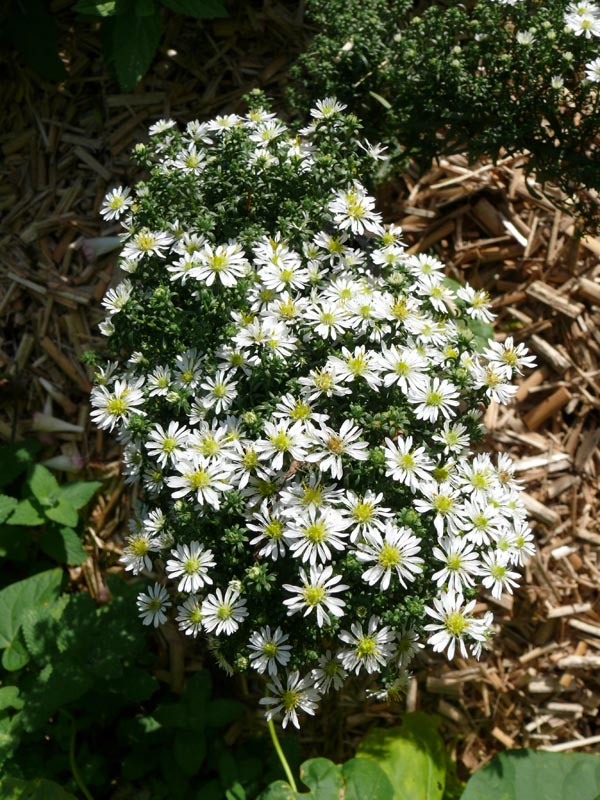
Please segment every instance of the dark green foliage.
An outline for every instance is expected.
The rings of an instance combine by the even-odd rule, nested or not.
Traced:
[[[583,215],[590,231],[598,226],[597,207],[587,190],[600,190],[600,154],[597,137],[600,121],[595,84],[584,80],[583,65],[597,56],[597,40],[565,31],[563,17],[567,0],[554,0],[544,3],[528,0],[511,7],[492,2],[415,4],[406,0],[308,0],[308,11],[318,31],[309,49],[291,71],[296,82],[291,91],[291,104],[297,109],[305,108],[308,99],[334,94],[362,119],[367,137],[390,144],[392,158],[400,161],[413,156],[424,168],[439,155],[466,151],[471,159],[487,156],[496,159],[500,153],[530,152],[525,169],[536,174],[538,181],[554,183],[574,198],[574,209]],[[525,46],[516,40],[516,32],[533,31],[534,43]],[[557,76],[564,81],[564,89],[556,87],[552,80]]]
[[[122,90],[131,91],[149,68],[157,52],[161,34],[161,12],[163,8],[178,14],[199,19],[211,19],[228,16],[222,0],[77,0],[70,9],[75,24],[87,26],[101,22],[105,61],[114,73]],[[9,44],[19,51],[29,65],[45,79],[60,81],[68,79],[68,72],[58,54],[61,45],[56,18],[50,12],[46,0],[12,0],[0,18],[0,25]]]

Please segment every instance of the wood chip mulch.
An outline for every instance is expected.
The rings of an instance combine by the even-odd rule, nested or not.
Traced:
[[[528,189],[517,157],[506,157],[498,164],[469,165],[461,155],[443,160],[422,177],[409,170],[381,192],[387,220],[401,223],[412,253],[432,250],[447,264],[450,277],[489,290],[497,316],[496,338],[513,337],[536,353],[539,365],[523,379],[510,407],[490,406],[485,419],[489,432],[486,448],[512,454],[540,551],[526,568],[523,586],[514,598],[481,598],[480,609],[492,608],[500,626],[493,648],[479,662],[422,660],[408,689],[407,706],[438,711],[462,769],[472,771],[505,747],[543,747],[554,750],[591,749],[599,743],[600,647],[598,474],[600,461],[600,238],[574,236],[577,222]],[[106,486],[88,529],[90,558],[84,569],[70,574],[100,600],[107,595],[99,565],[120,549],[131,496],[118,475],[118,452],[112,440],[89,424],[90,374],[80,361],[82,353],[99,345],[100,300],[113,279],[115,257],[97,257],[98,237],[116,234],[97,215],[106,188],[133,179],[127,152],[156,118],[169,115],[181,120],[239,109],[242,95],[256,84],[279,96],[291,56],[289,42],[303,38],[303,29],[285,4],[274,3],[246,18],[198,29],[213,56],[200,65],[185,50],[172,56],[164,52],[138,92],[121,95],[92,62],[97,58],[95,38],[82,42],[77,71],[96,77],[66,90],[44,84],[20,68],[6,86],[1,129],[0,238],[0,440],[33,435],[41,438],[54,465],[104,477]],[[348,730],[393,714],[385,706],[366,705],[348,720]]]

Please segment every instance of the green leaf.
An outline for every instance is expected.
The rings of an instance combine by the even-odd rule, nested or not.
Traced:
[[[36,464],[34,468],[28,482],[31,492],[38,501],[44,506],[49,506],[53,505],[57,502],[60,490],[59,485],[55,477],[47,468],[40,464]]]
[[[44,524],[44,519],[28,499],[20,501],[7,521],[7,525],[20,525],[28,527],[32,527]]]
[[[446,755],[444,743],[436,729],[436,725],[431,716],[418,712],[404,717],[401,727],[386,729],[376,729],[367,735],[359,747],[356,756],[374,759],[387,775],[393,788],[394,796],[406,800],[442,800],[445,785],[446,771]]]
[[[174,744],[174,752],[176,761],[181,770],[190,777],[196,774],[200,769],[204,761],[206,754],[206,740],[204,736],[198,734],[197,730],[187,729],[176,732]]]
[[[78,800],[75,796],[67,792],[58,783],[44,779],[23,780],[7,777],[0,781],[0,796],[1,800]]]
[[[33,457],[38,453],[41,448],[40,443],[34,440],[30,440],[6,445],[0,448],[0,488],[9,484],[32,464],[33,464]]]
[[[67,502],[77,510],[79,510],[88,503],[95,493],[102,485],[99,481],[75,481],[60,488],[59,498]]]
[[[303,763],[300,770],[300,775],[302,782],[306,784],[311,790],[308,795],[298,795],[302,797],[309,797],[321,800],[336,800],[340,796],[343,789],[343,785],[342,771],[340,767],[327,759],[323,758],[314,758]]]
[[[366,758],[354,758],[342,765],[342,774],[345,784],[345,800],[395,800],[394,791],[390,782],[384,771],[376,762]]]
[[[160,16],[158,12],[150,16],[138,17],[133,9],[129,9],[127,12],[114,18],[113,39],[113,56],[118,82],[123,90],[128,91],[133,89],[149,68],[158,47],[160,36]]]
[[[369,94],[387,110],[391,110],[392,106],[389,101],[380,95],[372,91],[369,91]]]
[[[0,687],[0,712],[9,708],[17,710],[21,709],[25,703],[19,696],[19,688],[15,686],[6,686],[4,687]]]
[[[595,800],[600,792],[600,756],[574,753],[554,753],[526,749],[522,750],[510,750],[502,753],[473,775],[468,782],[461,800],[535,800]]]
[[[66,527],[59,528],[52,526],[42,534],[39,542],[41,549],[48,555],[61,563],[72,565],[78,565],[87,561],[88,555],[82,544],[79,536],[72,528]]]
[[[45,513],[48,518],[53,521],[71,528],[77,525],[79,519],[77,512],[73,506],[61,498],[58,504],[51,508],[47,508]]]
[[[93,0],[80,0],[73,8],[76,12],[86,15],[104,17],[108,17],[117,13],[117,5],[116,0],[109,0],[106,2],[96,2]]]
[[[30,656],[19,635],[7,645],[2,654],[2,666],[8,671],[17,671],[23,668],[30,660]]]
[[[14,498],[6,495],[0,495],[0,523],[3,523],[8,517],[14,509],[19,502]]]
[[[141,17],[145,17],[150,16],[158,12],[156,5],[155,0],[135,0],[135,10],[136,16]]]
[[[5,648],[13,642],[19,631],[25,614],[29,609],[41,607],[49,604],[56,600],[62,578],[62,570],[55,569],[40,573],[21,581],[14,583],[0,591],[0,648]]]
[[[218,698],[209,702],[206,714],[206,726],[224,727],[239,717],[240,717],[244,710],[244,705],[240,702],[233,699],[225,698]]]
[[[205,19],[224,18],[228,16],[227,10],[220,0],[161,0],[163,5],[176,13],[201,19]]]

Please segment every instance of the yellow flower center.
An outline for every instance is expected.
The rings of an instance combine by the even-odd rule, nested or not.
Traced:
[[[306,586],[303,591],[302,594],[305,601],[308,606],[313,607],[321,603],[327,594],[323,587]]]
[[[378,557],[378,562],[385,570],[397,567],[402,561],[402,555],[397,547],[393,546],[385,542]]]

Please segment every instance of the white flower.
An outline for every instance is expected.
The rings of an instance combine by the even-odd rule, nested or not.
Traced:
[[[407,485],[413,492],[420,488],[421,482],[431,480],[431,473],[434,468],[434,463],[427,453],[424,446],[413,448],[413,436],[398,437],[396,441],[386,438],[384,452],[386,459],[386,477],[391,477],[395,480]]]
[[[150,136],[155,136],[159,134],[163,133],[171,129],[176,126],[175,120],[171,119],[160,119],[149,127],[148,132]]]
[[[412,628],[404,628],[396,632],[396,661],[397,665],[400,669],[404,669],[408,665],[419,650],[425,646],[419,642],[418,634]]]
[[[312,669],[310,675],[314,684],[314,688],[321,694],[325,694],[332,688],[336,690],[340,689],[343,685],[347,677],[347,672],[342,666],[338,658],[329,649],[324,654],[319,657],[318,666]]]
[[[426,607],[424,611],[436,621],[425,626],[425,630],[433,632],[428,641],[436,652],[442,652],[448,647],[448,658],[453,660],[457,643],[464,658],[468,657],[465,641],[465,637],[477,641],[485,640],[482,623],[469,616],[476,604],[476,600],[472,600],[465,605],[462,594],[448,591],[433,599],[434,608]]]
[[[171,421],[166,432],[162,426],[157,424],[150,432],[146,441],[145,446],[150,456],[156,459],[161,466],[166,466],[168,462],[172,463],[180,457],[183,450],[186,446],[189,438],[189,430],[183,426],[180,427],[176,421]]]
[[[381,381],[377,372],[377,360],[374,352],[367,351],[364,345],[355,347],[353,352],[346,347],[342,347],[342,358],[335,356],[330,356],[327,363],[334,368],[341,379],[347,382],[352,382],[356,379],[363,378],[372,390],[377,390]]]
[[[466,313],[473,319],[480,320],[487,323],[491,323],[496,316],[489,310],[490,298],[487,292],[484,289],[476,290],[468,284],[456,291],[458,298],[462,299],[466,304]]]
[[[146,255],[155,255],[161,258],[165,258],[165,250],[170,247],[174,240],[172,236],[164,232],[153,232],[146,228],[143,228],[132,236],[125,244],[121,253],[122,258],[131,261],[138,261]]]
[[[433,549],[433,557],[443,564],[442,568],[432,575],[432,579],[437,582],[438,587],[446,587],[448,590],[461,593],[465,587],[471,587],[475,585],[474,576],[480,575],[479,556],[475,550],[473,544],[464,538],[450,537],[441,541],[440,546]]]
[[[171,604],[167,590],[157,582],[152,586],[148,588],[148,593],[139,593],[137,597],[137,605],[140,617],[144,625],[152,625],[155,627],[165,623],[167,618],[165,611]]]
[[[273,676],[273,682],[267,685],[267,690],[271,694],[261,699],[258,703],[269,707],[266,711],[266,718],[270,720],[283,711],[282,727],[286,728],[289,721],[299,730],[298,711],[301,710],[310,715],[314,715],[320,698],[319,693],[312,685],[310,676],[301,679],[298,671],[294,671],[288,674],[285,687],[277,676]]]
[[[328,205],[329,210],[333,216],[334,222],[341,229],[350,229],[355,236],[367,233],[382,235],[384,231],[381,221],[381,214],[374,211],[375,203],[374,199],[366,194],[366,190],[356,181],[354,185],[344,190],[334,192],[334,198]]]
[[[217,415],[230,408],[237,396],[237,381],[233,381],[233,373],[219,370],[214,377],[207,377],[200,387],[205,393],[202,399],[203,406],[207,409],[213,409]]]
[[[588,9],[581,7],[577,8],[572,4],[567,8],[564,19],[566,28],[571,31],[577,36],[583,35],[587,40],[594,36],[600,36],[600,16],[596,7],[591,5]]]
[[[276,676],[279,666],[285,666],[290,660],[291,645],[285,643],[289,638],[278,626],[272,634],[268,625],[252,633],[249,640],[250,658],[250,666],[261,674],[267,671],[270,676]]]
[[[340,479],[343,474],[343,468],[342,457],[346,456],[355,460],[363,461],[368,458],[368,443],[360,440],[362,430],[350,420],[345,420],[338,432],[323,424],[317,429],[313,429],[311,448],[305,458],[309,463],[316,463],[322,472],[330,472],[333,478]]]
[[[305,312],[304,317],[314,331],[324,339],[330,338],[335,341],[339,335],[343,335],[350,324],[347,312],[344,307],[332,301],[326,301],[319,305],[313,305],[308,307]]]
[[[489,340],[487,349],[484,349],[482,355],[495,367],[500,367],[509,368],[511,373],[515,373],[522,374],[522,368],[533,368],[536,364],[536,358],[532,355],[528,355],[529,351],[526,346],[521,342],[515,347],[513,337],[507,337],[503,343]]]
[[[171,390],[172,384],[171,371],[166,367],[162,366],[158,366],[149,374],[146,385],[150,397],[157,396],[161,396],[166,397]]]
[[[326,422],[329,416],[325,414],[317,413],[309,402],[302,398],[296,398],[292,394],[288,393],[281,398],[274,409],[272,416],[277,419],[284,419],[288,418],[294,422],[301,421],[306,422],[310,421],[319,422]]]
[[[343,379],[334,367],[326,367],[322,369],[311,369],[308,377],[301,377],[299,380],[300,385],[304,386],[308,401],[311,402],[323,395],[327,397],[340,396],[351,394],[351,389],[344,386]]]
[[[358,675],[363,668],[369,673],[380,671],[392,658],[395,653],[394,632],[387,626],[381,627],[381,622],[378,616],[372,615],[369,620],[368,626],[365,632],[361,623],[352,623],[350,631],[343,631],[338,635],[342,642],[349,644],[350,648],[341,650],[338,656],[344,668]]]
[[[133,199],[130,195],[130,188],[117,187],[107,193],[102,207],[100,213],[105,220],[109,221],[113,219],[119,219],[130,208],[133,203]]]
[[[377,358],[379,368],[382,373],[384,385],[387,387],[397,384],[405,395],[415,390],[427,386],[427,372],[429,364],[426,358],[414,348],[393,345],[389,348],[385,347]]]
[[[259,511],[253,514],[250,521],[246,523],[246,527],[250,530],[258,534],[255,538],[250,541],[250,545],[261,544],[262,546],[258,553],[259,557],[268,557],[275,561],[279,556],[283,556],[286,550],[283,538],[284,531],[286,523],[282,515],[271,510],[269,506],[268,500],[264,499],[262,503]]]
[[[145,412],[140,407],[144,402],[144,396],[140,388],[143,383],[143,378],[130,385],[126,380],[116,380],[110,392],[106,386],[99,386],[94,388],[91,395],[91,403],[94,408],[90,415],[96,426],[112,431],[116,424],[122,422],[126,424],[133,413],[145,416]]]
[[[202,365],[204,358],[197,353],[196,349],[192,348],[176,356],[175,376],[175,383],[178,388],[184,389],[190,391],[196,389],[200,382],[202,374]]]
[[[255,446],[261,460],[270,461],[271,467],[276,470],[280,470],[283,466],[284,456],[288,455],[292,459],[299,461],[305,460],[309,440],[305,434],[305,427],[302,421],[294,422],[283,420],[276,422],[266,422],[264,426],[264,432],[267,438],[257,440]]]
[[[591,82],[600,83],[600,57],[591,60],[585,64],[586,75],[586,79]]]
[[[176,619],[179,629],[187,635],[195,637],[202,629],[202,623],[201,602],[193,593],[185,600],[183,604],[177,607],[178,613]]]
[[[347,106],[339,101],[334,97],[329,96],[315,102],[315,106],[310,111],[310,116],[315,119],[319,120],[326,119],[337,116],[347,108]]]
[[[441,431],[433,435],[432,439],[444,445],[443,453],[447,455],[452,453],[460,455],[469,448],[470,440],[466,426],[456,422],[453,423],[445,421]]]
[[[342,552],[345,547],[344,540],[348,534],[344,531],[350,526],[350,521],[334,509],[328,508],[316,509],[310,506],[302,517],[294,519],[288,522],[289,528],[284,532],[285,539],[291,541],[290,548],[293,556],[313,565],[329,561],[332,557],[331,548]]]
[[[509,554],[499,551],[491,551],[482,553],[482,572],[483,578],[482,583],[486,588],[491,589],[491,593],[494,598],[499,599],[504,591],[508,592],[509,594],[513,594],[513,587],[517,587],[519,575],[508,568]]]
[[[180,475],[166,477],[166,482],[168,486],[176,490],[172,494],[174,499],[192,494],[200,505],[208,504],[215,509],[220,509],[220,494],[232,488],[230,481],[230,473],[220,461],[213,461],[192,453],[188,450],[174,465]]]
[[[497,366],[491,363],[486,366],[476,363],[471,367],[471,374],[473,378],[475,388],[480,389],[485,388],[485,393],[487,397],[501,404],[508,404],[516,392],[518,387],[510,382],[511,377],[511,373],[509,368],[505,366]]]
[[[170,163],[174,167],[183,172],[195,175],[200,175],[206,166],[206,154],[203,150],[198,150],[196,145],[192,143],[184,150],[180,151]]]
[[[214,247],[207,242],[197,254],[197,263],[189,270],[188,275],[193,278],[204,283],[208,287],[212,286],[218,277],[221,284],[227,287],[232,287],[236,285],[239,278],[246,274],[249,266],[241,246],[234,242]]]
[[[224,595],[220,588],[213,593],[207,596],[202,603],[201,609],[202,619],[205,628],[209,633],[214,631],[217,636],[221,634],[231,635],[238,629],[240,624],[248,615],[246,608],[246,600],[242,598],[237,590],[229,586]]]
[[[454,407],[459,405],[459,393],[456,387],[448,380],[435,377],[429,380],[424,387],[415,387],[408,392],[408,401],[415,405],[414,412],[416,417],[430,422],[436,422],[440,414],[448,420],[456,414]]]
[[[463,522],[463,513],[460,504],[461,497],[459,491],[448,480],[439,484],[428,481],[423,483],[420,487],[420,491],[425,498],[415,498],[414,503],[415,510],[422,514],[432,511],[435,515],[433,521],[436,532],[440,538],[443,534],[445,526],[454,532]]]
[[[368,489],[364,496],[360,496],[349,490],[341,497],[341,503],[347,510],[354,526],[350,531],[350,540],[354,542],[361,537],[365,536],[367,532],[373,529],[384,530],[388,518],[392,516],[391,509],[380,506],[383,496],[382,492],[377,494]]]
[[[169,579],[180,578],[177,591],[195,593],[206,585],[214,583],[208,573],[209,568],[216,566],[212,551],[203,547],[199,542],[193,541],[189,544],[179,545],[171,551],[172,559],[167,560],[165,569]]]
[[[288,616],[303,610],[305,617],[309,615],[313,609],[316,609],[318,627],[331,625],[330,614],[338,618],[342,616],[345,603],[342,599],[330,596],[336,593],[342,592],[350,588],[347,584],[341,584],[342,576],[333,574],[333,568],[329,565],[323,568],[311,566],[309,576],[301,567],[300,576],[303,586],[283,584],[283,589],[294,594],[291,598],[284,599],[283,603],[288,609]]]
[[[143,571],[151,571],[152,567],[152,560],[149,554],[152,552],[157,552],[160,548],[160,543],[152,531],[142,530],[127,538],[127,544],[119,561],[125,565],[125,571],[131,571],[135,576]]]
[[[373,529],[365,533],[364,542],[359,544],[356,555],[359,561],[365,563],[375,562],[375,565],[366,570],[361,576],[370,586],[379,583],[382,591],[388,590],[394,571],[403,588],[407,588],[406,581],[413,582],[418,574],[422,572],[423,559],[417,555],[421,550],[421,543],[418,537],[414,536],[411,530],[403,527],[398,527],[391,522],[387,522],[383,535],[379,530]]]

